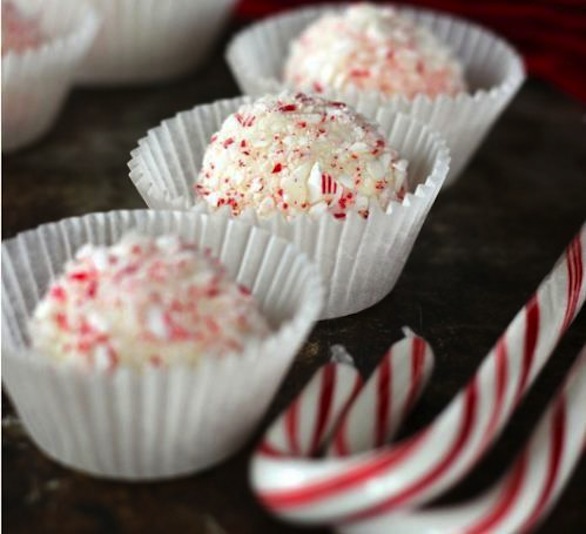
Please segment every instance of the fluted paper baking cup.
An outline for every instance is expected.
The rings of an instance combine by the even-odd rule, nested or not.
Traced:
[[[239,217],[291,241],[318,264],[326,287],[326,303],[321,319],[350,315],[366,308],[382,299],[393,287],[409,254],[426,216],[436,197],[449,168],[449,153],[440,137],[425,126],[403,115],[397,115],[386,109],[381,109],[374,115],[390,145],[409,161],[409,191],[402,202],[392,202],[384,213],[374,201],[367,220],[355,213],[349,213],[345,220],[336,219],[327,213],[317,218],[303,214],[288,222],[279,214],[267,219],[257,217],[253,210],[246,211]],[[202,105],[181,113],[148,132],[131,155],[130,177],[149,207],[156,209],[191,209],[208,212],[208,204],[196,196],[194,186],[209,139],[220,127],[224,119],[243,104],[253,102],[249,96]],[[232,216],[228,208],[215,212],[228,219]]]
[[[20,148],[36,140],[48,131],[54,122],[71,87],[76,70],[86,54],[94,38],[99,25],[99,15],[85,2],[69,2],[65,0],[15,0],[15,5],[37,21],[44,36],[42,45],[22,52],[7,51],[2,58],[2,150],[6,152]]]
[[[207,56],[231,13],[236,0],[91,0],[96,9],[103,15],[104,22],[88,57],[79,74],[79,80],[89,85],[117,85],[160,81],[181,75],[200,64]]]
[[[322,295],[318,272],[308,260],[289,243],[255,227],[224,218],[190,213],[139,210],[94,214],[45,225],[2,243],[2,379],[30,436],[47,455],[63,464],[94,475],[131,480],[165,478],[188,474],[219,462],[242,446],[259,421],[320,311]],[[268,338],[249,343],[242,351],[217,358],[203,358],[195,365],[177,365],[139,370],[118,366],[114,371],[90,370],[61,364],[31,350],[27,324],[32,312],[50,283],[79,247],[86,243],[111,244],[131,229],[150,235],[176,233],[210,251],[222,261],[236,281],[251,288],[274,331]]]
[[[325,95],[363,109],[366,115],[372,117],[381,108],[406,113],[430,126],[442,135],[450,148],[452,160],[445,186],[454,183],[497,119],[517,92],[526,77],[522,59],[512,46],[501,37],[478,25],[457,17],[429,10],[404,6],[396,6],[399,13],[410,17],[418,24],[429,28],[437,37],[450,46],[462,64],[470,92],[457,95],[432,98],[420,94],[411,100],[401,96],[389,97],[373,91],[338,91],[325,88]],[[290,43],[310,24],[326,12],[343,9],[345,4],[332,4],[323,6],[296,9],[254,24],[236,34],[227,48],[226,59],[242,91],[253,96],[282,91],[286,86],[282,77]]]

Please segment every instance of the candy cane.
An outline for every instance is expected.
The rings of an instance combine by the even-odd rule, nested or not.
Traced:
[[[583,413],[586,402],[586,345],[574,365],[564,386],[549,406],[527,444],[505,476],[482,496],[461,505],[404,513],[400,512],[376,517],[372,520],[340,528],[344,534],[377,534],[389,532],[396,534],[469,534],[525,532],[532,529],[551,508],[561,492],[580,457],[586,442],[586,418]]]
[[[393,345],[382,358],[369,381],[360,392],[360,394],[338,426],[333,440],[328,450],[328,455],[344,456],[384,446],[394,436],[395,432],[406,417],[429,380],[433,367],[433,351],[424,339],[405,329],[405,339]]]
[[[428,379],[433,366],[433,353],[426,341],[406,330],[406,338],[390,348],[365,386],[358,372],[354,367],[352,359],[341,345],[332,347],[332,361],[319,369],[299,396],[294,400],[286,411],[270,428],[260,446],[261,454],[274,457],[287,456],[308,457],[316,454],[335,428],[337,428],[330,454],[348,454],[382,445],[390,438],[414,404]],[[359,393],[358,399],[352,403]]]
[[[263,456],[276,457],[289,455],[300,456],[310,456],[315,454],[331,433],[339,419],[361,388],[362,380],[357,370],[353,367],[351,358],[342,346],[334,346],[332,350],[333,356],[332,361],[318,370],[300,395],[292,402],[284,414],[279,418],[278,423],[272,425],[259,447],[259,451]]]
[[[331,457],[317,461],[304,458],[285,458],[293,451],[280,449],[280,455],[269,454],[261,447],[253,458],[251,472],[252,485],[261,501],[276,514],[300,522],[337,522],[359,521],[407,507],[413,508],[431,500],[463,477],[492,442],[548,358],[557,342],[579,311],[586,296],[586,285],[583,279],[583,259],[586,253],[586,224],[525,307],[519,312],[466,387],[427,428],[398,444],[343,458]]]

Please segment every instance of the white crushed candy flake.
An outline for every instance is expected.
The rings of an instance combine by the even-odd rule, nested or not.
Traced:
[[[81,258],[83,258],[93,254],[93,246],[89,244],[84,244],[78,251],[76,255],[76,257]]]
[[[168,252],[172,252],[180,249],[180,245],[176,236],[168,235],[163,235],[165,236],[160,236],[156,238],[156,245],[158,248]]]
[[[328,208],[328,206],[326,202],[320,202],[312,205],[309,211],[310,215],[320,215],[326,212]]]
[[[89,245],[83,246],[66,266],[63,274],[51,284],[47,293],[37,306],[29,325],[33,349],[66,365],[83,365],[98,370],[112,370],[121,365],[140,368],[146,365],[158,367],[178,363],[195,363],[203,356],[218,356],[240,350],[249,342],[268,335],[269,327],[256,302],[246,289],[240,287],[228,278],[226,271],[217,260],[176,236],[165,235],[156,239],[131,233],[109,248]]]
[[[403,172],[407,170],[407,163],[405,160],[401,160],[397,162],[396,162],[393,164],[394,168],[398,170]]]
[[[354,185],[354,181],[353,179],[350,175],[342,174],[337,177],[337,180],[345,187],[349,189],[351,189]]]
[[[162,339],[168,339],[170,336],[170,332],[165,322],[163,309],[159,306],[152,306],[147,310],[146,323],[148,329],[153,336]]]
[[[97,269],[101,271],[106,269],[109,265],[109,256],[107,250],[99,250],[94,256],[94,262]]]
[[[434,97],[442,94],[453,95],[467,90],[461,65],[448,47],[423,26],[418,26],[407,17],[399,14],[394,8],[366,3],[351,5],[341,13],[327,13],[305,29],[291,45],[284,72],[285,81],[301,90],[322,93],[327,89],[342,90],[351,88],[367,91],[375,90],[388,96],[399,94],[409,98],[421,93]]]
[[[304,212],[316,217],[327,212],[339,219],[344,219],[348,211],[357,211],[366,218],[370,199],[376,199],[384,211],[392,200],[400,200],[406,191],[405,173],[396,171],[397,165],[406,168],[407,164],[393,147],[388,146],[386,139],[376,126],[344,104],[298,93],[285,92],[279,95],[270,95],[244,106],[225,120],[220,130],[212,136],[212,140],[205,153],[200,173],[194,186],[196,194],[214,208],[229,206],[235,216],[252,207],[260,217],[268,217],[280,211],[288,220]]]
[[[99,345],[94,348],[92,355],[93,360],[92,365],[97,371],[101,370],[103,371],[109,369],[114,362],[112,362],[110,357],[110,353],[107,347],[103,345]]]
[[[344,346],[340,344],[330,346],[331,361],[334,362],[354,366],[354,360],[350,354]]]
[[[103,316],[100,314],[92,312],[87,313],[87,320],[90,326],[97,331],[104,332],[108,332],[109,325],[108,318]],[[48,306],[50,301],[47,301]]]

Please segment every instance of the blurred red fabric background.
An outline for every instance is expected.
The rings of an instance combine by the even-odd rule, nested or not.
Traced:
[[[586,103],[586,0],[521,0],[515,1],[417,0],[409,4],[453,13],[479,23],[502,35],[515,45],[524,57],[529,74],[550,82],[566,93]],[[248,20],[258,18],[272,13],[299,6],[320,3],[320,0],[283,0],[279,1],[257,0],[241,0],[238,6],[238,13],[241,18]]]

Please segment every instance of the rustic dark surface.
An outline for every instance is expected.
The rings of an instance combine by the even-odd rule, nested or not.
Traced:
[[[343,342],[367,373],[390,343],[400,338],[403,324],[426,336],[436,350],[437,366],[432,383],[404,432],[408,433],[430,421],[465,383],[498,336],[550,268],[586,217],[586,144],[584,107],[542,84],[530,80],[506,112],[457,184],[440,195],[421,233],[403,273],[392,293],[378,305],[357,315],[318,324],[290,372],[267,417],[265,424],[286,404],[327,357],[330,344]],[[214,61],[190,77],[165,85],[138,89],[78,90],[71,95],[53,131],[36,145],[13,155],[3,156],[3,239],[42,223],[89,212],[144,206],[127,176],[129,153],[146,130],[182,109],[239,93],[218,50]],[[303,532],[274,520],[257,505],[247,486],[247,465],[251,444],[234,458],[213,470],[168,483],[126,484],[97,480],[65,469],[44,457],[27,438],[6,397],[2,413],[3,523],[6,532],[186,532],[247,534]],[[586,314],[581,313],[497,445],[476,471],[442,500],[447,503],[476,494],[502,474],[586,340]],[[586,461],[582,461],[552,513],[539,532],[577,533],[586,531]]]

